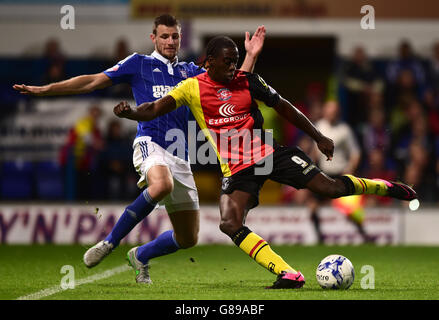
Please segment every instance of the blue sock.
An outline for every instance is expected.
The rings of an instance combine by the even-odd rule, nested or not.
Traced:
[[[173,230],[168,230],[159,235],[156,239],[146,244],[139,247],[137,251],[137,259],[145,264],[152,258],[161,256],[172,253],[176,251],[180,248],[177,242],[174,237],[174,233]]]
[[[157,202],[151,198],[146,188],[138,197],[138,198],[127,207],[122,215],[119,219],[109,235],[104,239],[113,244],[114,248],[119,245],[120,241],[143,219],[155,208]]]

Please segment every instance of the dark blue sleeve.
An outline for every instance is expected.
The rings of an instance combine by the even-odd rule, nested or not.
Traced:
[[[207,71],[205,70],[207,69],[201,68],[193,63],[194,62],[190,62],[189,64],[188,62],[188,67],[190,71],[191,72],[190,77],[193,77],[203,73]]]
[[[138,53],[133,53],[133,54],[120,61],[114,66],[104,71],[104,75],[105,74],[112,80],[113,84],[124,83],[131,83],[132,78],[135,73],[139,72],[140,68],[139,62],[140,62]]]

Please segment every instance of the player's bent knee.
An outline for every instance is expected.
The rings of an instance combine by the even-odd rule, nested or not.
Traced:
[[[175,237],[178,244],[181,249],[186,249],[190,248],[194,246],[198,243],[198,232],[194,232],[194,233],[177,234],[176,232]]]
[[[187,249],[195,246],[198,242],[198,235],[193,235],[193,236],[188,238],[188,237],[182,240],[178,241],[178,243],[181,249]]]
[[[152,184],[148,187],[148,191],[153,199],[158,200],[158,201],[162,199],[172,192],[174,188],[174,184],[172,179],[164,179]]]

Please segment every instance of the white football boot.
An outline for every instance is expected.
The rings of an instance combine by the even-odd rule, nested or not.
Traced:
[[[84,264],[89,268],[93,267],[100,263],[107,255],[111,253],[113,248],[113,244],[112,244],[107,241],[100,241],[94,246],[87,250],[83,257]]]
[[[135,247],[128,251],[127,255],[128,265],[132,267],[135,271],[136,277],[136,282],[139,283],[151,284],[152,282],[150,278],[148,268],[149,270],[149,266],[148,264],[144,264],[137,259],[136,256],[138,247]]]

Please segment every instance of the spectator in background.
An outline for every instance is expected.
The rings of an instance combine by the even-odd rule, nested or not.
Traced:
[[[419,98],[418,91],[418,84],[415,79],[413,71],[409,69],[403,69],[398,75],[398,76],[394,84],[396,98],[401,97],[408,96],[417,99]]]
[[[110,67],[117,65],[121,61],[132,55],[130,49],[128,43],[125,39],[121,38],[116,42],[113,55],[108,65]],[[131,88],[129,84],[125,83],[121,83],[110,87],[109,86],[108,91],[110,96],[116,98],[123,98],[132,99],[133,97]]]
[[[431,85],[433,89],[438,95],[439,91],[439,41],[438,41],[433,44],[433,54],[430,63],[430,79]]]
[[[61,65],[65,63],[65,57],[63,53],[62,52],[61,47],[58,40],[54,38],[51,38],[46,42],[43,57],[45,59],[48,61],[49,65],[54,64],[61,64]]]
[[[128,56],[129,56],[131,51],[130,50],[128,43],[124,38],[120,38],[117,42],[115,46],[113,58],[111,65],[115,65],[116,64],[120,61],[124,59]]]
[[[362,128],[362,141],[363,149],[367,154],[370,150],[379,149],[386,155],[390,151],[391,143],[391,133],[389,128],[386,123],[386,117],[384,109],[381,107],[377,107],[373,108],[369,108],[368,117],[368,121]]]
[[[58,39],[52,38],[46,42],[43,57],[47,66],[47,68],[43,80],[42,78],[43,83],[47,83],[56,82],[66,79],[65,70],[65,62],[66,60],[64,55],[61,50],[60,45]]]
[[[406,39],[400,43],[398,51],[398,58],[387,65],[386,74],[388,84],[387,101],[390,106],[398,105],[401,99],[405,99],[406,96],[412,96],[417,99],[421,98],[425,89],[427,79],[425,69],[421,61],[414,53],[410,44]]]
[[[310,156],[316,155],[317,159],[317,163],[324,173],[333,177],[356,171],[360,162],[361,151],[354,134],[348,124],[340,120],[340,108],[338,102],[334,101],[329,101],[324,104],[322,112],[322,118],[316,123],[316,127],[326,136],[330,137],[334,142],[334,153],[332,161],[329,161],[316,150],[310,153]],[[363,196],[351,196],[336,199],[331,202],[333,206],[355,224],[364,241],[368,241],[369,239],[363,227],[364,212],[361,205]],[[321,230],[320,224],[319,213],[320,208],[328,199],[315,196],[310,191],[300,192],[303,193],[297,196],[298,200],[306,203],[310,210],[311,214],[311,218],[317,234],[319,243],[324,243],[324,236]],[[317,148],[314,143],[309,144],[309,140],[303,139],[302,144],[305,148],[310,147]]]
[[[409,157],[407,162],[405,166],[403,175],[405,180],[410,185],[414,187],[419,189],[419,200],[424,200],[431,201],[435,198],[434,191],[434,175],[430,174],[434,171],[430,170],[429,162],[430,160],[429,155],[429,151],[425,149],[424,145],[418,141],[414,140],[416,141],[412,141],[409,147]]]
[[[424,98],[424,103],[426,110],[429,123],[429,127],[433,135],[434,141],[434,146],[433,163],[435,174],[435,181],[434,185],[435,189],[435,195],[434,201],[439,201],[439,196],[437,196],[439,189],[439,41],[437,41],[433,44],[432,57],[430,61],[430,77],[429,90],[425,93]]]
[[[388,83],[392,84],[396,83],[402,71],[407,70],[413,74],[416,84],[421,87],[425,85],[426,79],[426,73],[422,64],[419,58],[417,58],[413,51],[411,44],[407,40],[403,40],[400,44],[398,50],[398,58],[394,61],[389,64],[386,71]]]
[[[436,138],[435,143],[435,156],[433,160],[434,169],[435,175],[434,180],[435,178],[434,188],[435,186],[435,196],[433,199],[433,201],[439,201],[439,195],[438,197],[439,189],[439,139]]]
[[[383,91],[377,92],[379,91],[372,91],[369,97],[368,109],[372,109],[376,108],[386,110],[385,108],[384,99],[384,93]]]
[[[420,199],[425,200],[432,200],[435,196],[434,192],[435,178],[433,172],[435,171],[434,164],[431,160],[434,156],[434,138],[431,133],[426,116],[419,102],[415,101],[407,110],[407,117],[410,123],[400,136],[396,143],[395,152],[395,157],[399,163],[399,176],[403,177],[409,185],[413,185],[414,187],[419,189]]]
[[[407,89],[405,90],[401,90],[399,95],[396,98],[396,103],[389,112],[390,116],[390,126],[392,130],[392,134],[395,136],[399,136],[404,130],[406,130],[412,116],[419,116],[422,112],[422,106],[416,96],[408,89],[411,88],[411,81],[412,77],[410,72],[401,72],[401,78],[406,78],[400,82],[402,82],[400,89]]]
[[[347,97],[346,105],[349,106],[347,110],[347,120],[350,125],[355,126],[366,122],[368,108],[373,95],[379,94],[383,91],[384,85],[373,65],[368,58],[366,53],[363,47],[355,47],[351,58],[345,65],[342,72],[342,82],[347,91]]]
[[[316,127],[325,135],[331,138],[334,142],[335,146],[333,160],[331,161],[326,161],[326,158],[320,154],[318,159],[319,167],[326,173],[330,175],[337,175],[349,172],[354,173],[359,165],[360,157],[360,149],[350,126],[346,123],[340,120],[340,108],[338,102],[334,101],[327,101],[323,108],[322,118],[316,123]]]
[[[101,188],[94,188],[93,182],[97,184],[101,180],[95,177],[98,172],[99,157],[104,145],[101,132],[98,125],[98,122],[101,116],[101,108],[97,105],[91,105],[88,110],[88,114],[84,117],[78,120],[74,126],[70,131],[67,140],[60,153],[60,163],[66,170],[67,200],[90,199],[98,198],[102,194],[97,194]]]
[[[393,156],[400,164],[403,167],[408,156],[409,147],[412,141],[417,141],[424,144],[427,149],[430,146],[428,130],[428,126],[422,105],[416,100],[411,100],[405,105],[398,128],[394,124],[394,118],[392,120],[393,148]]]
[[[367,165],[363,171],[369,177],[373,179],[383,179],[393,181],[395,181],[396,177],[396,172],[392,168],[392,166],[387,163],[387,156],[383,149],[379,147],[376,147],[368,150],[367,154]],[[382,205],[388,205],[392,203],[393,199],[389,197],[371,197],[367,195],[365,197],[365,204],[369,206]]]
[[[128,194],[127,182],[129,173],[134,170],[131,164],[131,158],[130,154],[131,150],[130,144],[127,138],[122,133],[122,129],[120,121],[116,119],[109,122],[105,139],[105,146],[102,152],[100,167],[102,171],[106,189],[105,194],[108,200],[113,200],[128,199],[131,195]]]
[[[431,132],[435,138],[439,138],[439,91],[435,92],[433,89],[429,89],[425,92],[423,101],[424,103],[424,108],[426,112],[429,125]]]
[[[314,82],[308,84],[306,89],[305,98],[302,102],[299,101],[295,103],[295,107],[297,108],[309,118],[311,122],[315,123],[321,116],[321,112],[324,100],[324,96],[325,92],[324,88],[322,84],[318,82]],[[302,134],[300,130],[287,121],[283,121],[283,132],[284,140],[279,141],[288,146],[296,145]]]

